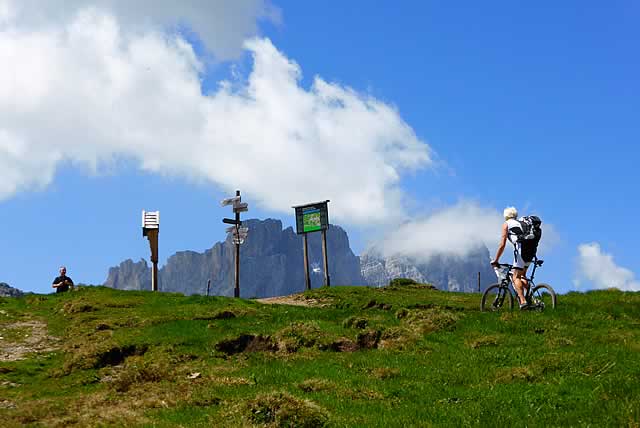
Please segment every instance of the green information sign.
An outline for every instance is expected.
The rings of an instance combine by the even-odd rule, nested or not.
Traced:
[[[297,233],[300,234],[324,230],[328,229],[328,222],[327,201],[325,201],[293,207],[296,213],[296,225]]]

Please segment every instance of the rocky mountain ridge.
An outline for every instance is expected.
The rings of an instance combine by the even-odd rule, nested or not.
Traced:
[[[240,249],[240,297],[269,297],[304,291],[303,249],[302,238],[289,227],[283,230],[281,221],[273,219],[259,220],[251,219],[242,222],[249,228],[249,235]],[[180,292],[186,294],[206,294],[207,282],[211,280],[209,294],[232,296],[234,285],[234,260],[235,248],[229,234],[224,242],[219,242],[203,253],[192,251],[181,251],[171,256],[159,271],[159,290],[164,291]],[[347,234],[340,226],[330,225],[327,234],[327,249],[329,256],[329,272],[332,285],[364,285],[358,257],[351,251]],[[136,263],[127,259],[118,266],[110,269],[105,285],[116,289],[151,289],[150,267],[144,259]],[[323,285],[321,233],[308,234],[308,241],[311,282],[313,289]]]
[[[417,260],[401,255],[383,256],[376,250],[368,250],[360,257],[362,274],[367,284],[371,286],[380,286],[388,284],[393,278],[409,278],[421,283],[430,283],[442,290],[462,292],[478,292],[478,273],[480,273],[480,289],[483,290],[496,281],[495,273],[489,264],[490,258],[488,249],[483,245],[474,249],[464,256],[460,256],[441,254],[432,256],[425,260]]]
[[[468,292],[477,291],[479,271],[482,290],[495,281],[495,276],[489,264],[489,253],[486,247],[478,247],[463,257],[436,255],[425,261],[418,261],[402,256],[381,256],[377,250],[368,250],[361,257],[357,257],[350,248],[347,233],[339,226],[331,225],[327,233],[329,271],[332,285],[361,285],[378,286],[387,285],[391,279],[401,277],[410,278],[423,283],[430,283],[443,290]],[[240,292],[242,297],[268,297],[291,294],[304,290],[303,252],[302,238],[290,227],[283,230],[281,221],[273,219],[260,220],[253,219],[242,222],[249,227],[249,235],[240,250]],[[234,259],[235,249],[229,234],[226,240],[201,253],[194,251],[181,251],[171,256],[159,271],[159,290],[188,294],[207,294],[207,280],[211,281],[209,295],[233,296],[234,282]],[[142,259],[137,262],[127,260],[110,269],[104,286],[127,290],[151,290],[151,270],[146,261]],[[310,270],[312,289],[323,285],[321,233],[308,234]]]
[[[20,290],[16,288],[12,287],[8,284],[3,282],[0,282],[0,297],[20,297],[24,295],[24,293]]]

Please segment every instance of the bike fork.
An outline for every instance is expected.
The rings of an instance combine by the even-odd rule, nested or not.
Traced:
[[[505,295],[505,291],[502,289],[500,289],[498,293],[497,292],[496,297],[493,302],[493,307],[502,307],[504,301]]]

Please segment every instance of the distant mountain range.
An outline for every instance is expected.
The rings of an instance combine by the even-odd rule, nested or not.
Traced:
[[[331,285],[364,285],[377,286],[386,285],[392,278],[401,277],[410,278],[420,282],[430,283],[443,290],[458,291],[477,291],[477,273],[481,271],[481,285],[483,289],[489,284],[495,282],[495,275],[488,264],[489,253],[486,247],[480,247],[465,257],[441,256],[432,257],[428,262],[419,262],[403,257],[383,257],[371,249],[358,258],[350,249],[348,235],[340,226],[330,225],[327,234],[327,242]],[[266,297],[290,294],[304,290],[303,249],[303,239],[290,227],[283,230],[281,221],[273,219],[260,220],[253,219],[242,222],[249,228],[249,234],[240,250],[240,297]],[[181,251],[171,256],[159,271],[159,290],[189,294],[205,294],[207,290],[207,280],[211,280],[209,294],[232,296],[234,285],[234,257],[235,249],[229,234],[224,242],[219,242],[203,253],[192,251]],[[136,262],[129,259],[110,269],[104,286],[126,290],[151,290],[151,268],[144,259]],[[322,287],[324,279],[320,233],[311,233],[308,238],[311,284],[313,288]]]
[[[0,282],[0,297],[19,297],[23,296],[24,293],[20,290],[12,287],[8,284],[3,282]]]
[[[435,285],[438,289],[450,291],[471,292],[478,291],[478,274],[480,274],[480,285],[481,291],[497,281],[495,274],[489,263],[490,257],[488,249],[484,246],[479,246],[464,256],[443,255],[445,254],[431,256],[427,261],[421,261],[400,255],[383,257],[377,250],[369,250],[360,257],[361,267],[361,272],[367,284],[371,286],[380,286],[388,284],[393,278],[410,278],[421,283],[429,283]]]
[[[291,227],[283,229],[281,220],[268,219],[263,221],[253,219],[242,222],[249,228],[248,237],[240,248],[240,297],[266,297],[290,294],[304,290],[303,247],[302,237],[296,234]],[[180,292],[186,294],[206,294],[207,280],[211,280],[210,294],[232,296],[234,285],[234,262],[235,247],[229,234],[224,242],[219,242],[203,253],[192,251],[182,251],[171,256],[159,271],[159,290],[164,291]],[[327,232],[327,243],[329,259],[329,272],[332,285],[365,285],[361,274],[359,259],[351,250],[346,232],[338,226],[331,225]],[[110,269],[105,285],[117,289],[151,289],[151,278],[150,267],[144,259],[136,263],[127,259],[118,266]],[[308,238],[311,285],[316,288],[323,285],[321,233],[311,233]]]

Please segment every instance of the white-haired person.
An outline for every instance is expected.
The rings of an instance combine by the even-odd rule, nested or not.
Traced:
[[[505,221],[502,227],[502,231],[499,246],[495,258],[491,261],[491,265],[497,266],[505,248],[507,239],[514,245],[514,259],[512,273],[513,285],[518,297],[521,310],[529,307],[525,297],[525,289],[528,293],[528,282],[526,279],[526,273],[531,261],[524,261],[522,257],[522,252],[521,243],[517,241],[517,235],[511,231],[520,229],[522,225],[515,219],[519,216],[516,207],[506,207],[503,213]]]

